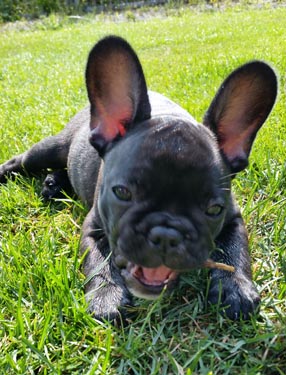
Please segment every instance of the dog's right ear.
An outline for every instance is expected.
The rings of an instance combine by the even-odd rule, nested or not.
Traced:
[[[146,83],[143,71],[137,55],[128,43],[124,39],[114,36],[108,36],[97,43],[90,52],[87,64],[86,73],[86,83],[91,110],[90,130],[91,128],[90,142],[97,150],[102,157],[107,146],[122,136],[138,121],[142,121],[150,118],[151,112]]]

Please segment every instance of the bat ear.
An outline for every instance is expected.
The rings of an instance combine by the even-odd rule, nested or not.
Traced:
[[[151,112],[146,83],[143,71],[137,55],[128,43],[124,39],[114,36],[108,36],[100,41],[94,46],[89,55],[86,70],[86,83],[91,110],[90,129],[91,129],[90,140],[91,144],[98,150],[99,154],[103,155],[108,145],[119,138],[124,136],[127,131],[137,122],[150,118]]]
[[[207,126],[216,134],[220,149],[228,162],[233,173],[239,172],[248,165],[248,159],[252,145],[258,131],[269,115],[275,102],[277,91],[277,78],[272,68],[262,61],[252,61],[240,67],[231,73],[222,84],[214,98],[204,118],[204,124]]]

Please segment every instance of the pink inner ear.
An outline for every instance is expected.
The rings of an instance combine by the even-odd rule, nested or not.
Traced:
[[[220,142],[220,147],[229,160],[233,160],[237,158],[247,158],[250,151],[253,134],[256,132],[256,122],[253,124],[245,128],[242,127],[241,124],[237,124],[237,120],[234,125],[230,125],[233,121],[230,120],[227,125],[220,124],[220,129],[223,129],[223,132],[220,132],[219,135],[221,138]]]
[[[128,98],[120,98],[120,100],[115,100],[106,106],[99,100],[97,102],[97,116],[91,118],[90,125],[90,129],[96,129],[97,134],[99,135],[108,142],[110,142],[115,139],[119,135],[124,136],[126,132],[125,126],[132,121],[132,113],[131,100]]]

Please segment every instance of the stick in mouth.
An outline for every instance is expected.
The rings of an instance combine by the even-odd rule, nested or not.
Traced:
[[[219,269],[231,272],[235,272],[235,268],[232,266],[222,263],[216,262],[211,259],[207,259],[204,263],[204,265],[206,268]]]

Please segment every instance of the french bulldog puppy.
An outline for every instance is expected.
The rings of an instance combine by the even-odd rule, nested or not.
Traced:
[[[252,280],[247,234],[243,220],[231,192],[231,179],[247,166],[251,148],[257,132],[268,116],[275,102],[277,91],[277,78],[271,67],[260,61],[249,62],[231,73],[222,84],[210,105],[201,125],[187,111],[158,93],[148,91],[141,65],[135,52],[127,42],[120,37],[108,36],[97,43],[89,54],[86,71],[86,84],[90,105],[77,114],[58,135],[49,137],[36,144],[29,150],[13,158],[0,166],[0,181],[5,181],[7,177],[15,172],[36,173],[48,168],[55,170],[44,184],[44,195],[50,198],[70,181],[75,192],[90,210],[83,224],[81,240],[81,255],[85,257],[83,268],[86,278],[86,294],[90,310],[97,318],[116,319],[132,301],[131,295],[152,299],[158,297],[164,289],[171,289],[177,282],[181,274],[203,266],[207,258],[233,266],[236,272],[214,269],[210,271],[210,286],[208,298],[212,304],[220,303],[230,319],[247,318],[258,308],[260,299]]]

